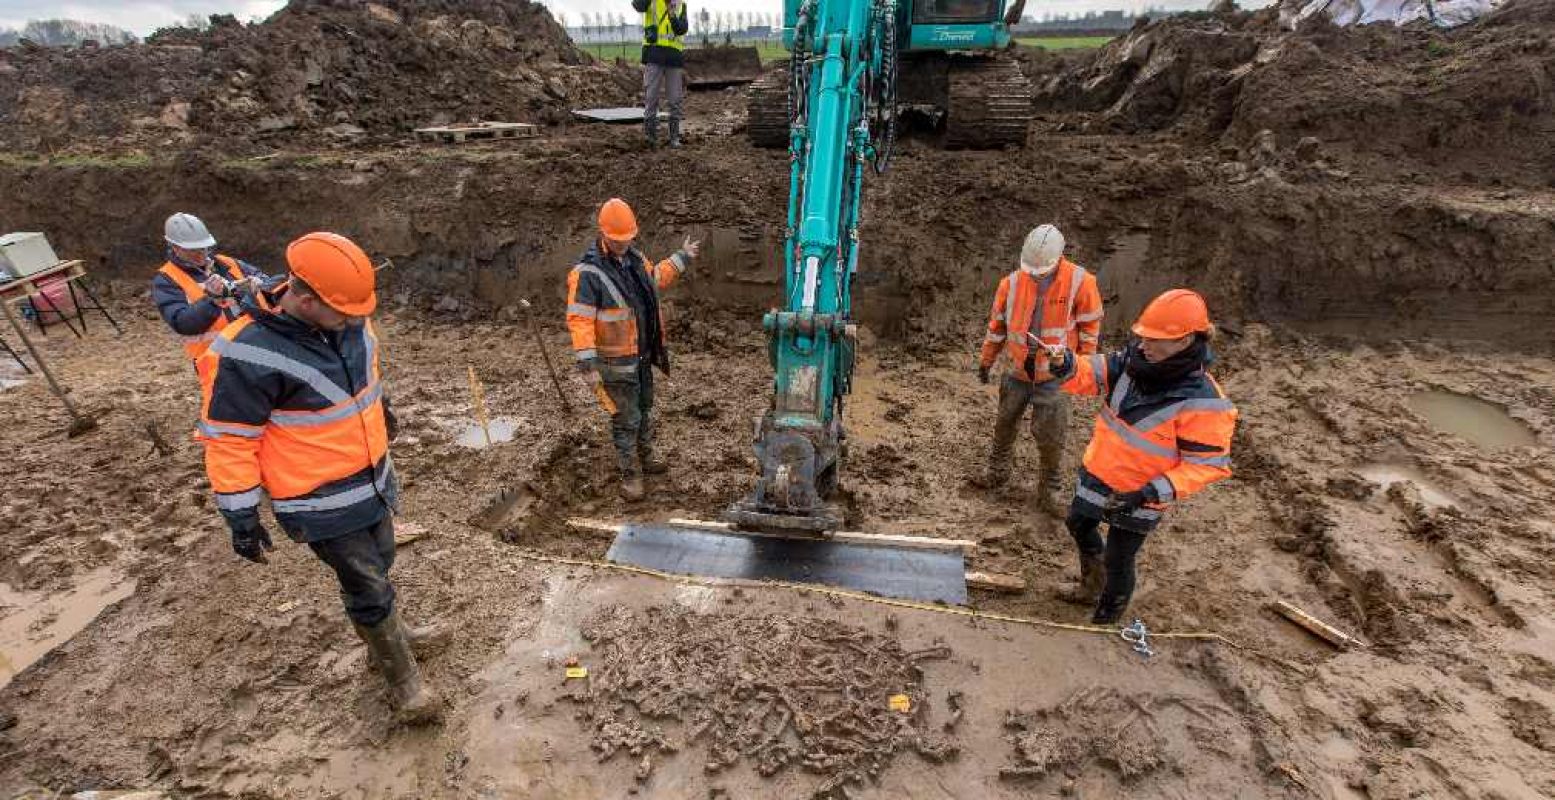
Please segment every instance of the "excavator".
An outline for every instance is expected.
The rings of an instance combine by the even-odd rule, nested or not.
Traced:
[[[760,473],[753,491],[726,510],[725,519],[737,529],[785,531],[824,537],[844,522],[835,498],[848,445],[841,412],[852,385],[858,330],[851,317],[852,279],[858,268],[863,181],[867,171],[885,172],[896,140],[899,114],[907,107],[927,107],[937,115],[946,147],[991,148],[1023,145],[1031,114],[1032,89],[1007,51],[1010,25],[1019,19],[1025,0],[1005,8],[1003,0],[786,0],[783,41],[791,56],[781,75],[766,76],[750,87],[748,133],[756,146],[788,146],[790,157],[789,201],[784,246],[784,304],[763,317],[774,380],[771,406],[755,425],[754,449]]]

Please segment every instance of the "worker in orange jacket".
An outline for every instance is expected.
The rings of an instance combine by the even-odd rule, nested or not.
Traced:
[[[268,495],[276,521],[293,540],[304,543],[336,573],[347,615],[370,650],[372,663],[386,677],[398,716],[409,723],[435,718],[441,701],[423,679],[412,648],[444,643],[445,633],[409,627],[401,619],[389,573],[395,554],[393,523],[398,487],[388,448],[396,427],[381,375],[378,338],[368,317],[376,308],[375,269],[359,245],[334,233],[311,233],[292,242],[285,252],[291,275],[272,312],[247,303],[244,315],[223,329],[200,360],[203,400],[198,436],[204,442],[206,467],[217,507],[231,529],[234,552],[251,562],[264,563],[273,543],[260,518],[261,501]]]
[[[1055,348],[1053,373],[1061,379],[1063,392],[1104,398],[1066,522],[1080,554],[1081,582],[1074,599],[1094,603],[1093,624],[1116,623],[1126,610],[1135,586],[1135,561],[1138,552],[1169,506],[1232,474],[1230,449],[1238,411],[1206,369],[1212,358],[1210,346],[1213,330],[1203,298],[1189,289],[1172,289],[1148,304],[1131,331],[1139,338],[1118,353],[1077,357],[1066,348]],[[1102,521],[1110,526],[1104,543],[1099,531]]]
[[[566,317],[579,373],[590,384],[611,418],[611,437],[616,448],[622,496],[632,502],[645,496],[642,475],[664,474],[669,468],[654,451],[653,400],[653,366],[668,374],[669,362],[659,292],[671,286],[688,268],[699,251],[699,243],[687,237],[680,251],[655,264],[633,245],[640,229],[631,207],[620,198],[610,198],[598,211],[599,235],[569,273]]]
[[[215,252],[217,243],[202,220],[191,214],[180,212],[168,217],[163,227],[168,259],[152,278],[152,298],[165,322],[182,341],[186,355],[194,362],[202,355],[222,329],[239,315],[242,295],[263,298],[262,290],[275,282],[251,264]]]
[[[1056,227],[1046,223],[1030,231],[1024,243],[1018,268],[999,282],[992,307],[977,372],[980,381],[988,384],[992,368],[1001,356],[1007,357],[1010,368],[1001,384],[993,442],[986,473],[973,482],[988,489],[1001,488],[1015,469],[1013,449],[1020,422],[1028,407],[1032,409],[1031,428],[1039,449],[1039,503],[1051,510],[1060,487],[1061,459],[1068,429],[1069,403],[1050,371],[1045,346],[1064,345],[1085,356],[1096,351],[1104,312],[1095,277],[1064,257],[1065,239]]]

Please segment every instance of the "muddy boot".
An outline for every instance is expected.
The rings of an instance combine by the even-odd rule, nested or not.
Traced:
[[[658,133],[657,120],[654,118],[647,118],[644,123],[644,128],[645,138],[647,145],[650,149],[655,149],[658,145]]]
[[[669,147],[673,149],[679,149],[682,145],[680,134],[680,120],[672,118],[669,122]]]
[[[641,475],[635,471],[629,472],[623,471],[621,475],[620,492],[622,498],[628,502],[636,502],[642,500],[645,496],[645,489]]]
[[[423,679],[404,627],[396,610],[375,626],[358,626],[358,632],[367,641],[374,663],[378,664],[389,687],[397,723],[405,724],[418,724],[436,721],[441,713],[441,700],[437,694]]]
[[[646,447],[639,450],[639,456],[641,472],[645,475],[662,475],[669,472],[669,466],[664,460],[656,455],[651,447]]]
[[[1127,609],[1131,598],[1129,595],[1118,595],[1102,594],[1098,599],[1090,623],[1097,625],[1112,625],[1118,623]]]
[[[1061,590],[1058,596],[1064,601],[1078,605],[1089,606],[1094,604],[1104,588],[1105,582],[1105,567],[1102,553],[1089,554],[1080,553],[1080,577],[1078,582]]]

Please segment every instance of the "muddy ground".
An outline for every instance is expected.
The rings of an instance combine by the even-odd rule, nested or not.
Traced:
[[[1053,591],[1074,574],[1072,547],[1059,521],[1033,507],[1029,472],[996,496],[965,484],[984,463],[995,398],[970,375],[990,296],[1031,224],[1052,219],[1070,234],[1073,257],[1101,276],[1110,345],[1153,292],[1182,283],[1203,289],[1224,326],[1215,372],[1241,409],[1234,478],[1181,505],[1146,546],[1134,611],[1153,631],[1222,634],[1229,642],[1161,638],[1147,660],[1114,636],[773,588],[675,583],[585,566],[609,541],[565,526],[566,518],[712,517],[751,485],[750,429],[770,382],[758,318],[773,300],[787,162],[743,142],[738,94],[693,95],[685,151],[646,152],[633,129],[554,126],[536,141],[459,147],[282,148],[257,161],[251,153],[52,159],[20,152],[0,165],[0,216],[11,228],[48,230],[58,251],[87,259],[127,331],[117,338],[96,321],[83,341],[53,327],[44,346],[77,402],[101,416],[99,431],[68,440],[63,413],[35,378],[0,390],[0,656],[0,794],[156,787],[184,797],[809,797],[1110,797],[1535,798],[1555,795],[1555,469],[1555,303],[1548,254],[1555,251],[1555,195],[1542,181],[1479,182],[1347,142],[1297,153],[1293,137],[1106,129],[1088,109],[1047,109],[1024,151],[948,154],[914,133],[887,175],[870,178],[859,289],[863,363],[845,413],[854,455],[843,473],[852,527],[978,540],[970,567],[1023,576],[1024,594],[973,593],[973,609],[1067,624],[1085,617]],[[394,450],[406,487],[398,581],[408,616],[450,623],[460,636],[426,668],[450,702],[441,728],[397,730],[325,572],[303,548],[285,543],[262,568],[232,556],[188,432],[196,415],[195,379],[143,296],[162,218],[173,209],[201,212],[230,252],[274,268],[283,242],[315,227],[342,230],[390,259],[381,317],[392,395],[406,427]],[[516,300],[531,298],[549,353],[567,359],[561,278],[588,235],[592,205],[614,193],[638,205],[650,253],[663,253],[689,231],[709,244],[694,272],[668,295],[675,368],[660,390],[661,436],[674,469],[631,509],[616,498],[600,413],[580,386],[565,383],[574,414],[563,412]],[[1368,646],[1338,653],[1267,610],[1282,598],[1362,638]],[[469,367],[512,440],[470,448]],[[504,488],[537,492],[493,533],[471,522]],[[1095,405],[1077,401],[1065,459],[1078,465]],[[591,676],[563,677],[572,656]]]

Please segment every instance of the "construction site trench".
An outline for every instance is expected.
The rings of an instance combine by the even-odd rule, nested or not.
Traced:
[[[0,52],[0,182],[0,219],[6,229],[46,231],[57,252],[84,260],[123,336],[90,318],[84,339],[51,326],[42,352],[99,429],[77,438],[43,381],[0,363],[0,797],[144,788],[174,797],[1102,797],[1541,798],[1555,795],[1555,204],[1555,2],[1517,2],[1457,31],[1316,25],[1289,33],[1261,11],[1150,23],[1094,53],[1023,55],[1039,116],[1023,149],[944,151],[927,134],[906,137],[886,174],[867,179],[855,304],[861,359],[845,412],[850,445],[841,480],[849,529],[977,541],[967,569],[1023,578],[1022,593],[972,592],[971,609],[1003,617],[1083,624],[1087,612],[1057,597],[1077,567],[1063,520],[1036,508],[1035,444],[1023,434],[1012,485],[992,494],[967,483],[986,464],[997,394],[974,375],[992,294],[1032,225],[1052,221],[1067,233],[1070,259],[1097,273],[1106,307],[1103,347],[1119,346],[1146,301],[1174,285],[1202,291],[1221,329],[1212,370],[1240,411],[1232,478],[1179,505],[1147,543],[1131,614],[1155,632],[1216,633],[1224,639],[1158,638],[1145,658],[1115,633],[1036,625],[805,589],[675,580],[597,567],[611,541],[568,520],[715,518],[754,480],[751,430],[771,396],[762,314],[780,301],[788,155],[747,144],[739,89],[690,95],[684,149],[648,150],[637,128],[567,122],[567,105],[631,103],[632,66],[598,62],[565,43],[504,35],[539,5],[452,1],[430,4],[295,3],[275,22],[110,53],[118,71],[86,54]],[[390,395],[403,426],[393,452],[404,486],[396,580],[406,616],[448,624],[457,638],[424,666],[449,703],[440,726],[398,728],[327,573],[304,547],[282,541],[264,567],[234,557],[191,432],[198,413],[198,382],[147,297],[164,217],[177,210],[200,214],[229,253],[280,273],[285,243],[312,229],[343,232],[381,261],[379,326]],[[634,203],[650,257],[700,238],[704,254],[664,299],[673,366],[658,388],[659,438],[671,467],[636,505],[619,499],[603,411],[569,369],[565,276],[593,235],[597,204],[614,195]],[[457,53],[517,77],[490,91],[424,71],[426,104],[398,112],[389,98],[362,96],[361,51],[335,51],[288,85],[306,104],[220,76],[281,74],[308,13],[358,32],[343,48],[394,47],[414,31],[435,55]],[[451,145],[414,143],[406,114],[468,118],[497,111],[542,124],[537,138]],[[168,107],[158,75],[194,58],[182,125],[135,123]],[[1269,610],[1288,602],[1363,640],[1340,651]],[[1078,400],[1064,460],[1077,469],[1097,406]],[[472,370],[496,426],[493,444],[473,434]],[[128,88],[107,99],[78,83],[111,72]],[[563,369],[564,411],[539,348]],[[360,135],[327,132],[354,107]],[[106,115],[86,127],[73,107]]]

